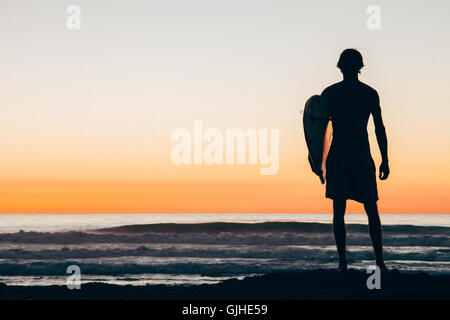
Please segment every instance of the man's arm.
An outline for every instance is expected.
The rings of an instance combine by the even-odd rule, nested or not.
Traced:
[[[388,162],[388,145],[385,127],[383,122],[382,117],[378,94],[376,94],[376,100],[372,109],[372,114],[375,127],[375,131],[382,159],[382,162],[380,166],[379,173],[379,178],[382,180],[386,180],[390,172]]]

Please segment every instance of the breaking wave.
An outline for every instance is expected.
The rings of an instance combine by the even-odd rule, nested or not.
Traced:
[[[329,233],[332,225],[324,223],[302,222],[274,222],[252,223],[237,223],[215,222],[213,223],[181,224],[170,223],[139,225],[129,225],[111,228],[98,229],[96,232],[107,233],[135,234],[140,233],[234,233],[322,233]],[[394,226],[384,226],[384,232],[388,233],[403,234],[432,234],[441,233],[450,236],[450,228],[433,226],[394,225]],[[348,224],[347,229],[351,232],[367,232],[367,225],[357,224]]]
[[[220,276],[268,273],[266,272],[335,267],[337,259],[331,225],[318,223],[288,222],[270,222],[268,223],[215,223],[130,225],[113,228],[84,231],[54,232],[21,232],[0,234],[0,277],[23,276],[64,276],[68,265],[77,264],[85,275],[167,274],[200,274],[206,276]],[[441,273],[450,273],[450,228],[400,225],[390,225],[383,228],[386,260],[395,266],[404,270],[424,270]],[[352,224],[348,226],[349,261],[352,265],[363,267],[373,260],[373,253],[366,225]]]

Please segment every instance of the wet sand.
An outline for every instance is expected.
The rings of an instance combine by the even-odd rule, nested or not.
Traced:
[[[0,299],[5,300],[69,300],[73,299],[92,300],[120,300],[124,299],[155,300],[226,300],[253,300],[342,299],[450,299],[450,275],[431,275],[424,273],[408,273],[392,272],[381,276],[381,289],[368,290],[366,283],[367,279],[370,275],[362,271],[351,270],[343,274],[333,270],[315,270],[305,271],[269,274],[261,276],[249,277],[242,280],[232,279],[216,284],[192,286],[170,286],[158,285],[136,286],[125,286],[96,283],[81,284],[81,290],[70,290],[65,286],[7,286],[0,283]]]

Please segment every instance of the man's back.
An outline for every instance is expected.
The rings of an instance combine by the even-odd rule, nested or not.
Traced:
[[[333,128],[333,143],[334,147],[357,148],[369,149],[369,144],[367,130],[367,125],[370,114],[379,107],[379,100],[377,92],[369,86],[359,81],[343,81],[330,86],[323,91],[322,96],[326,101],[330,108],[330,112]]]

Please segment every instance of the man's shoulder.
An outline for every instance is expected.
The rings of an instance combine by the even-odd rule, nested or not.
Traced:
[[[321,94],[323,96],[325,96],[336,91],[337,90],[342,87],[342,81],[333,84],[324,89]]]
[[[365,83],[361,82],[360,83],[361,87],[370,94],[374,96],[378,96],[378,92],[373,88]]]
[[[322,91],[321,95],[325,97],[328,96],[332,96],[341,92],[344,91],[346,92],[349,89],[345,85],[343,81],[332,84],[332,85],[329,86]],[[374,98],[378,98],[378,94],[376,90],[370,86],[360,81],[357,83],[360,85],[356,87],[357,89],[365,95],[370,96]]]

